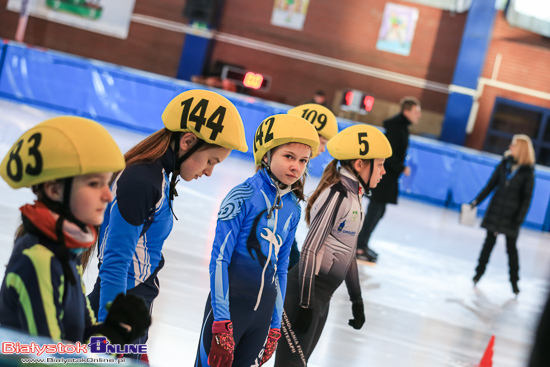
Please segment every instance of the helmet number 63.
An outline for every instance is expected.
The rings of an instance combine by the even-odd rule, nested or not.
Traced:
[[[43,161],[42,156],[38,148],[41,142],[42,135],[39,133],[35,133],[26,141],[32,145],[28,149],[28,157],[34,157],[34,166],[30,162],[25,165],[25,173],[36,176],[42,172],[43,166]],[[20,154],[24,141],[22,138],[14,146],[9,155],[9,158],[7,164],[7,174],[13,181],[18,182],[22,180],[23,176],[23,160]]]

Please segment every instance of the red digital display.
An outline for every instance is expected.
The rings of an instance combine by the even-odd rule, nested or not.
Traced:
[[[345,93],[344,100],[346,106],[351,106],[352,103],[354,98],[354,94],[353,91],[348,91]]]
[[[369,95],[365,95],[363,99],[363,106],[366,111],[369,112],[371,111],[374,103],[374,97]]]
[[[271,81],[271,76],[265,75],[244,69],[227,65],[225,65],[222,70],[221,76],[222,80],[227,80],[231,81],[237,85],[240,86],[261,91],[266,91],[270,89]]]
[[[244,77],[243,81],[243,85],[246,87],[255,89],[259,89],[262,85],[264,79],[262,75],[251,72],[247,72]]]

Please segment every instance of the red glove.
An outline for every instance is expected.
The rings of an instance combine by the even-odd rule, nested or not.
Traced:
[[[271,357],[275,351],[276,350],[278,341],[281,336],[280,329],[278,328],[271,328],[269,332],[263,355],[261,360],[260,365],[261,366],[267,362]]]
[[[234,349],[235,343],[234,343],[232,322],[229,320],[224,321],[214,321],[212,328],[213,335],[211,347],[208,359],[209,366],[214,367],[229,367],[232,365],[234,354]]]

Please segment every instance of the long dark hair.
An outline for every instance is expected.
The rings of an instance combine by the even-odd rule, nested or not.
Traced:
[[[184,133],[182,132],[174,132],[166,128],[162,128],[141,141],[125,153],[124,157],[127,167],[137,164],[144,163],[150,163],[162,157],[168,149],[171,143],[179,144],[179,140]],[[81,258],[83,269],[85,271],[97,246],[97,241],[88,249],[82,253]],[[204,142],[197,151],[197,152],[213,148],[221,147],[218,145],[212,144]],[[112,184],[120,172],[121,171],[114,173],[109,185],[113,185]],[[99,240],[99,231],[100,227],[96,227]],[[175,168],[179,170],[179,166]]]
[[[340,165],[352,173],[353,173],[354,162],[358,159],[348,160],[344,160],[340,161],[334,158],[327,166],[323,172],[322,176],[318,185],[314,192],[310,195],[305,211],[305,219],[308,226],[309,226],[311,217],[311,209],[321,193],[327,188],[336,183],[340,181],[341,177],[337,167],[339,161]],[[373,164],[372,160],[362,160],[363,162]]]

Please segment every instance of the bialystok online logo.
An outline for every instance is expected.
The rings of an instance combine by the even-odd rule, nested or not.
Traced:
[[[34,342],[29,344],[25,344],[18,342],[2,342],[2,354],[35,354],[40,357],[43,354],[69,354],[86,353],[123,354],[147,354],[147,344],[128,344],[124,346],[116,344],[110,344],[106,337],[102,336],[100,337],[91,337],[89,344],[81,344],[79,341],[74,344],[65,344],[61,343],[53,344],[45,344],[41,345]]]

